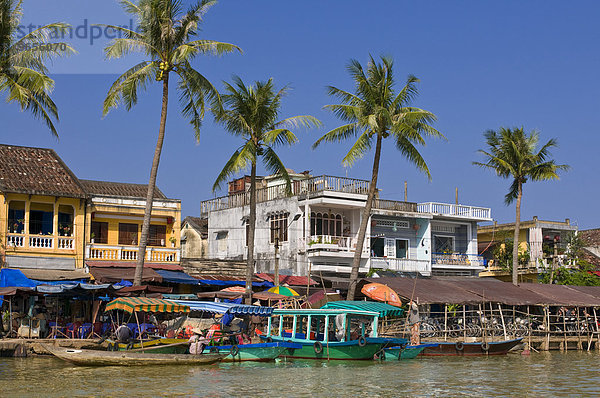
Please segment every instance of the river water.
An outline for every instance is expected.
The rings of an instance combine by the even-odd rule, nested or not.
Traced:
[[[304,361],[265,363],[221,364],[206,366],[110,367],[76,367],[51,357],[26,358],[22,359],[0,358],[0,397],[123,397],[196,396],[221,397],[237,396],[290,397],[347,397],[458,396],[471,397],[494,396],[600,396],[600,355],[596,353],[578,352],[550,352],[525,356],[514,354],[499,357],[449,358],[426,358],[384,363],[341,361],[322,362]]]

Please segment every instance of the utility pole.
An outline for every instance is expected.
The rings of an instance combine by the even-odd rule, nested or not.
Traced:
[[[407,202],[408,201],[407,194],[407,181],[404,181],[404,202]]]
[[[280,229],[278,225],[274,230],[275,232],[274,244],[275,246],[274,272],[274,281],[275,287],[279,287],[279,233]]]

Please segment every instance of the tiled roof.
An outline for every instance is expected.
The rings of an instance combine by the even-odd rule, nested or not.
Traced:
[[[147,184],[137,184],[88,180],[87,180],[80,180],[86,192],[91,195],[100,195],[124,197],[142,198],[146,198],[148,186]],[[155,186],[154,199],[166,199],[167,197]]]
[[[77,178],[52,149],[15,146],[0,144],[0,192],[9,193],[24,193],[29,194],[83,198],[87,195]]]
[[[208,232],[208,219],[204,218],[197,217],[187,216],[182,223],[182,225],[186,223],[186,222],[194,229],[199,233],[202,234],[207,234]]]

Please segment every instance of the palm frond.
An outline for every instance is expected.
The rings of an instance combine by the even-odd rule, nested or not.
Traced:
[[[105,116],[111,109],[115,108],[123,102],[128,110],[137,103],[137,92],[138,88],[145,88],[146,84],[150,81],[156,68],[153,62],[145,61],[134,66],[121,75],[113,84],[109,90],[103,104],[103,115]]]
[[[371,135],[370,135],[368,130],[365,130],[358,138],[341,162],[346,166],[351,167],[355,162],[363,157],[370,149],[372,145]]]
[[[223,183],[227,182],[228,179],[237,173],[249,167],[252,163],[256,161],[256,149],[251,141],[237,149],[232,155],[219,174],[213,185],[212,190],[214,192],[220,189]]]
[[[352,137],[356,136],[358,131],[358,127],[356,123],[351,123],[336,128],[328,132],[316,141],[312,146],[313,149],[317,148],[321,143],[326,142],[342,142]]]
[[[266,132],[262,134],[262,139],[265,144],[270,146],[285,145],[290,146],[298,142],[298,138],[288,129],[275,129]]]
[[[286,191],[289,195],[291,192],[291,181],[287,170],[281,160],[275,152],[272,147],[268,146],[267,145],[262,156],[264,161],[265,167],[270,173],[276,176],[283,178],[286,186]]]

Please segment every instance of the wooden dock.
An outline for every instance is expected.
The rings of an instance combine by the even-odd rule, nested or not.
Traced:
[[[11,339],[0,339],[0,357],[26,357],[32,355],[50,355],[50,353],[41,346],[44,345],[54,345],[65,348],[86,349],[97,349],[101,347],[106,348],[107,344],[106,342],[100,343],[99,339],[32,339],[15,338]]]

